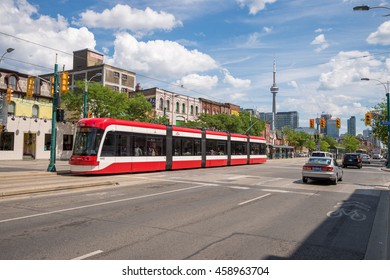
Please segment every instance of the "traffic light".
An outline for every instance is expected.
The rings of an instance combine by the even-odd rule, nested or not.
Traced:
[[[313,129],[315,125],[315,120],[314,119],[310,119],[310,128]]]
[[[325,128],[326,126],[326,120],[323,118],[321,118],[320,123],[320,128]]]
[[[51,84],[50,95],[53,96],[54,94],[54,76],[52,76],[51,79]]]
[[[372,124],[372,114],[368,112],[368,113],[365,114],[365,126],[371,126]]]
[[[11,102],[12,98],[12,94],[13,90],[11,88],[7,88],[6,97],[6,104],[9,104]]]
[[[58,108],[57,107],[56,117],[56,121],[59,122],[63,122],[65,119],[65,113],[64,109]]]
[[[27,82],[26,96],[27,98],[31,98],[33,97],[34,89],[35,77],[28,77]]]
[[[341,126],[341,122],[340,118],[336,118],[336,126],[339,130]]]
[[[69,91],[69,87],[68,83],[69,73],[66,71],[65,71],[61,73],[60,82],[60,93],[63,94],[67,93]]]

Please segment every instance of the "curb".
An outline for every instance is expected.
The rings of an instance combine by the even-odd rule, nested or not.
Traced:
[[[105,181],[107,182],[99,182],[86,184],[78,185],[62,185],[54,187],[39,188],[31,189],[25,189],[13,191],[4,192],[0,193],[0,199],[3,198],[8,198],[14,196],[41,193],[59,191],[72,189],[76,189],[92,187],[103,186],[111,186],[109,185],[115,186],[120,184],[117,182],[109,181]]]
[[[389,259],[389,249],[390,243],[388,243],[389,223],[389,214],[390,196],[388,191],[381,191],[380,199],[378,205],[371,232],[367,246],[366,253],[364,259],[367,260],[385,260]]]

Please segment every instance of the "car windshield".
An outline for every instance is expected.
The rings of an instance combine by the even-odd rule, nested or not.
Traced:
[[[313,164],[319,164],[330,165],[331,163],[331,159],[325,158],[310,158],[308,162],[308,163]]]

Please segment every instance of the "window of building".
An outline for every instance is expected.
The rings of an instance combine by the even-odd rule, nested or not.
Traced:
[[[169,113],[170,109],[170,100],[167,100],[166,103],[166,109]]]
[[[176,113],[179,113],[179,102],[176,102]]]
[[[17,80],[18,79],[14,76],[12,75],[8,77],[8,87],[14,90],[16,90]]]
[[[0,134],[0,150],[5,151],[13,151],[14,149],[14,133],[12,132],[4,132]]]
[[[32,117],[35,118],[39,118],[39,106],[35,104],[34,106],[33,104],[32,111]]]
[[[45,134],[44,146],[44,150],[47,151],[51,150],[51,134]]]
[[[185,105],[186,104],[182,103],[182,112],[184,115],[185,111]]]
[[[66,151],[71,151],[73,146],[73,135],[63,135],[63,150]]]
[[[120,73],[118,72],[113,72],[114,78],[119,78],[120,77]]]
[[[122,80],[126,81],[127,79],[127,75],[126,74],[122,74]]]
[[[159,109],[162,110],[163,110],[163,98],[160,98],[159,101]]]
[[[198,115],[199,113],[199,109],[197,105],[195,108],[195,114]]]
[[[8,115],[12,116],[15,115],[16,105],[17,104],[13,101],[11,101],[8,105]]]
[[[194,113],[194,107],[192,104],[190,107],[190,114],[193,115]]]

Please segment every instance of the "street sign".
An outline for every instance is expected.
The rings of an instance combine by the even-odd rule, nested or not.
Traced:
[[[390,124],[390,122],[388,121],[380,121],[380,125],[385,125],[389,126]]]

